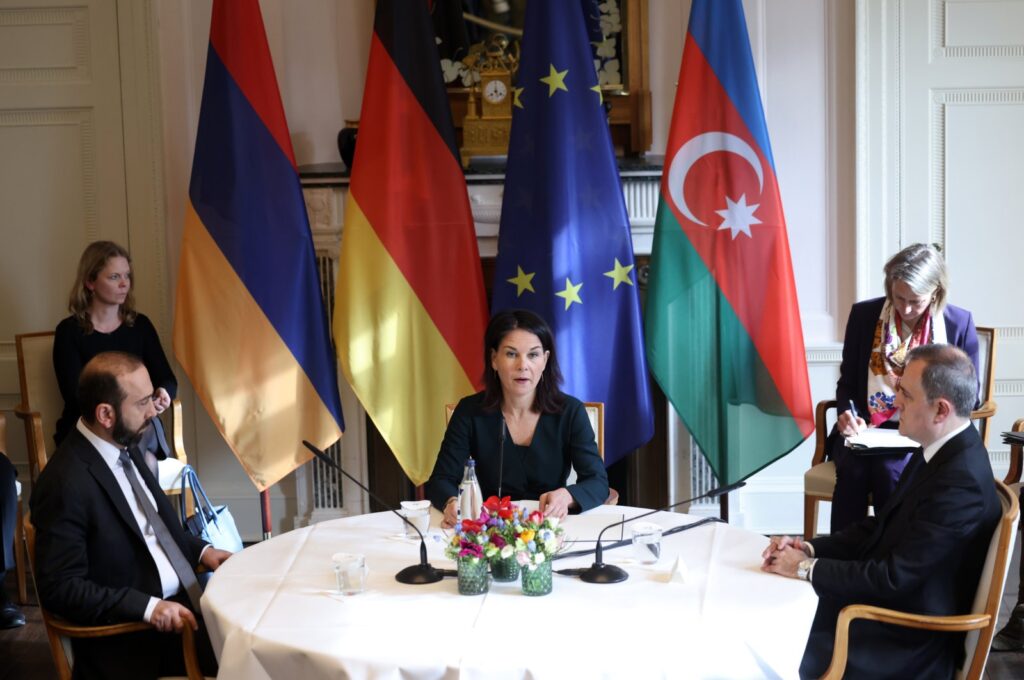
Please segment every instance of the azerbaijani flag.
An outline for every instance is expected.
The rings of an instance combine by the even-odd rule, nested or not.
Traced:
[[[594,62],[586,13],[598,14],[593,0],[530,1],[527,5],[514,108],[501,219],[493,299],[493,309],[526,308],[542,316],[553,329],[566,392],[582,400],[605,403],[605,462],[611,465],[651,439],[654,429],[629,220]]]
[[[429,479],[445,429],[444,406],[476,391],[482,377],[486,303],[474,227],[426,1],[378,0],[356,150],[345,212],[335,307],[334,334],[340,363],[345,376],[408,477],[417,485]]]
[[[286,121],[257,0],[214,0],[207,63],[184,230],[175,308],[174,351],[213,421],[260,492],[312,457],[300,443],[305,438],[324,448],[339,439],[343,426],[337,380],[311,235]]]
[[[741,0],[693,0],[667,148],[655,232],[645,320],[648,360],[655,377],[704,453],[722,485],[743,480],[793,449],[814,430],[803,338],[784,216],[743,13]]]

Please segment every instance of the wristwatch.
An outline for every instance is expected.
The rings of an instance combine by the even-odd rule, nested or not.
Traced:
[[[815,560],[810,558],[800,561],[797,567],[797,577],[802,580],[809,581],[810,577],[811,569]]]

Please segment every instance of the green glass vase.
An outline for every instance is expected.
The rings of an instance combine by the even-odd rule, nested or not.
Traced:
[[[550,561],[545,561],[538,565],[530,566],[524,566],[521,571],[522,575],[522,590],[524,595],[531,596],[540,596],[549,594],[552,590],[552,570]]]
[[[493,580],[500,582],[511,582],[516,581],[519,577],[520,567],[514,555],[507,558],[498,558],[491,563],[491,572]]]
[[[458,560],[457,567],[458,592],[462,595],[478,595],[488,592],[490,579],[488,571],[488,563],[485,559],[463,558]]]

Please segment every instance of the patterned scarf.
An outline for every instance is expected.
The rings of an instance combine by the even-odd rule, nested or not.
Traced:
[[[916,327],[906,340],[902,339],[902,322],[888,298],[884,304],[874,332],[873,347],[868,366],[867,395],[870,426],[877,426],[891,419],[897,412],[894,405],[895,393],[904,369],[907,354],[917,346],[935,343],[946,344],[946,330],[943,315],[936,312],[934,305],[927,309],[917,323]],[[939,323],[933,322],[937,316]]]

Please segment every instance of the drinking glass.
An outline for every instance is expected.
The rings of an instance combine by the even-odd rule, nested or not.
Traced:
[[[364,592],[366,583],[367,569],[364,555],[353,553],[335,553],[331,558],[335,575],[337,592],[346,595],[351,595]]]
[[[657,562],[661,554],[662,526],[651,523],[638,523],[631,526],[633,548],[635,557],[640,563],[651,564]]]

